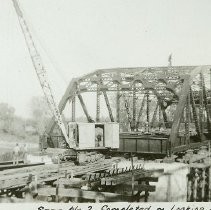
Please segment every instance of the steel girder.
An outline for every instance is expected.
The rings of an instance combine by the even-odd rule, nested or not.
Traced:
[[[139,125],[138,117],[140,108],[136,103],[138,95],[142,95],[142,100],[147,91],[149,92],[157,98],[157,103],[162,113],[162,117],[167,128],[171,128],[169,139],[172,147],[174,147],[174,142],[176,141],[180,123],[187,101],[188,96],[191,86],[196,75],[211,68],[211,66],[175,66],[170,69],[167,67],[154,67],[146,68],[148,67],[128,68],[104,69],[95,71],[91,73],[72,80],[69,85],[59,104],[59,109],[61,113],[63,111],[68,101],[72,101],[77,96],[80,98],[83,93],[88,92],[95,92],[98,94],[97,111],[97,121],[99,121],[99,114],[100,110],[99,101],[99,94],[103,93],[104,97],[109,113],[111,121],[120,121],[121,116],[120,107],[121,105],[120,100],[122,97],[123,93],[128,92],[128,96],[133,97],[132,104],[131,115],[133,120],[133,124]],[[117,93],[116,100],[116,117],[114,119],[111,107],[107,93],[114,91]],[[177,104],[172,125],[169,124],[168,117],[165,110],[173,103]],[[93,121],[86,108],[87,101],[82,101],[82,106],[89,122]],[[50,134],[55,126],[54,120],[52,119],[47,128],[47,133]],[[148,100],[147,113],[153,112],[150,108]],[[207,98],[206,97],[204,103],[207,111]],[[208,122],[210,118],[208,115]],[[202,91],[205,91],[204,87]],[[149,116],[147,118],[149,122]]]
[[[202,72],[207,70],[210,69],[210,66],[200,66],[194,68],[189,75],[186,75],[184,80],[183,85],[181,90],[179,99],[175,113],[173,123],[171,129],[170,138],[169,136],[170,149],[173,148],[174,148],[178,134],[180,123],[184,109],[187,104],[187,102],[189,95],[193,98],[192,90],[191,90],[191,86],[193,82],[194,78]],[[201,135],[201,131],[199,127],[198,122],[195,121],[197,132],[200,137]],[[192,104],[192,108],[195,109],[195,104]],[[191,92],[191,95],[190,93]],[[171,151],[170,152],[171,154]]]

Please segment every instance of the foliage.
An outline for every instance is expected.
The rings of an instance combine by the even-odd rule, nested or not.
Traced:
[[[31,109],[32,118],[28,123],[34,126],[38,134],[42,134],[45,130],[47,123],[52,117],[52,115],[50,111],[47,103],[45,97],[35,96],[31,99],[30,105]]]
[[[15,115],[15,108],[6,103],[0,103],[0,132],[2,133],[6,133],[17,136],[18,137],[24,138],[28,135],[37,135],[43,133],[44,129],[45,129],[45,125],[47,122],[51,117],[51,115],[44,97],[37,96],[32,98],[30,104],[31,108],[32,118],[30,119],[25,119],[21,117]]]
[[[15,110],[14,108],[10,106],[6,103],[0,103],[0,129],[5,132],[11,132],[13,123],[14,122]]]
[[[21,137],[25,138],[25,132],[26,120],[25,120],[22,118],[15,115],[15,108],[11,106],[6,103],[0,103],[0,132],[6,133],[10,134],[18,136],[16,137]]]
[[[12,161],[13,158],[12,153],[13,152],[6,152],[0,155],[0,160],[1,162],[6,161]]]

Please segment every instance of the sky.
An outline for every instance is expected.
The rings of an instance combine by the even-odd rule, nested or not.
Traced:
[[[101,68],[126,67],[151,66],[166,66],[168,62],[168,57],[171,52],[173,56],[173,65],[204,65],[211,64],[211,17],[210,13],[211,9],[211,0],[170,0],[91,0],[87,1],[81,0],[19,0],[21,7],[23,10],[30,29],[45,64],[56,100],[59,101],[63,94],[71,79]],[[16,108],[16,114],[23,117],[30,117],[31,113],[30,105],[30,101],[33,96],[38,96],[43,94],[31,62],[18,21],[17,16],[13,7],[11,0],[0,0],[0,102],[7,103]]]

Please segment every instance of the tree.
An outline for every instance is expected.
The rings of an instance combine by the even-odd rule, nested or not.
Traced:
[[[43,134],[43,133],[45,130],[47,124],[49,120],[50,118],[51,120],[52,115],[49,108],[47,103],[45,97],[37,96],[33,96],[30,103],[32,118],[33,122],[34,120],[34,125],[38,133],[39,134]]]
[[[14,115],[15,111],[14,107],[10,106],[6,103],[0,103],[0,129],[4,131],[5,132],[11,132],[14,119],[15,113]]]
[[[19,137],[25,138],[26,135],[25,130],[25,120],[23,118],[16,116],[14,116],[13,122],[10,133],[11,134],[15,135]]]

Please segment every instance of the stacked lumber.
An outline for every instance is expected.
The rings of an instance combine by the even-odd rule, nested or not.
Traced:
[[[27,181],[30,174],[37,177],[38,183],[48,182],[52,182],[58,179],[58,177],[61,178],[71,176],[71,174],[74,174],[74,176],[78,176],[97,171],[109,169],[112,165],[112,160],[103,160],[105,161],[101,161],[84,166],[76,166],[71,163],[62,163],[58,168],[58,164],[48,165],[38,166],[7,170],[3,171],[0,171],[0,190],[15,188],[20,187],[27,185]]]
[[[163,169],[150,170],[146,170],[141,167],[141,164],[134,167],[124,168],[115,168],[107,170],[101,172],[89,173],[86,174],[80,178],[61,178],[54,182],[54,187],[47,185],[43,186],[38,189],[38,198],[42,200],[45,198],[47,198],[53,201],[65,198],[69,201],[78,201],[78,198],[82,202],[87,199],[93,201],[99,202],[126,201],[132,202],[133,201],[139,201],[142,196],[146,202],[150,192],[155,192],[155,186],[148,183],[151,182],[157,182],[159,177],[153,177],[154,172],[163,172]],[[140,195],[144,191],[144,195]]]

